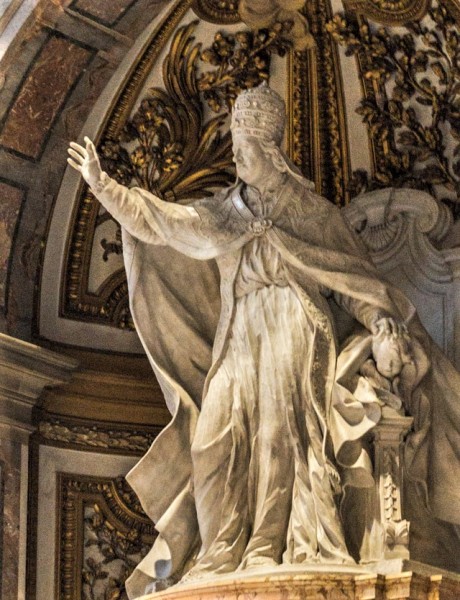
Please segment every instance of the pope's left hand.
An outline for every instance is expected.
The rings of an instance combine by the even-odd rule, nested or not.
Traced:
[[[375,321],[371,326],[371,333],[375,336],[383,335],[388,336],[395,338],[408,335],[408,331],[407,327],[404,322],[398,321],[391,317],[382,317]]]

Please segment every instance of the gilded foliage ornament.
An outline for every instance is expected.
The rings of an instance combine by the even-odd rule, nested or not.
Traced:
[[[122,476],[111,480],[92,477],[60,474],[60,531],[58,593],[59,599],[72,600],[127,600],[125,581],[138,563],[147,553],[156,535],[153,524],[143,512],[132,490]]]
[[[200,54],[200,44],[194,44],[193,32],[196,22],[179,29],[173,39],[170,52],[163,63],[163,76],[166,89],[152,88],[142,100],[138,109],[127,123],[119,139],[105,139],[101,146],[101,155],[105,161],[104,165],[110,175],[125,185],[133,183],[162,197],[179,199],[203,194],[211,187],[229,182],[232,176],[229,136],[222,136],[220,130],[224,120],[220,115],[205,122],[197,79],[197,64]]]
[[[86,506],[84,514],[84,563],[82,571],[83,595],[83,600],[128,600],[125,589],[125,581],[139,562],[145,555],[149,548],[141,539],[138,530],[132,529],[126,533],[119,532],[104,514],[97,502],[91,506]]]
[[[255,32],[249,31],[238,32],[234,35],[228,35],[219,31],[215,36],[212,46],[201,53],[201,59],[215,68],[202,74],[199,79],[198,86],[211,110],[217,113],[223,110],[228,112],[238,94],[245,89],[252,88],[269,79],[270,58],[273,53],[284,56],[290,45],[283,38],[284,34],[291,28],[291,23],[285,23],[274,23],[269,29],[261,29]]]
[[[223,130],[227,114],[235,98],[241,90],[256,86],[269,78],[270,57],[272,53],[283,54],[289,46],[281,37],[290,24],[275,24],[270,28],[255,32],[243,31],[231,36],[218,31],[211,46],[202,50],[200,43],[195,43],[193,35],[197,21],[178,29],[173,38],[170,51],[163,64],[163,77],[165,89],[151,88],[142,100],[138,109],[125,125],[122,135],[118,139],[106,138],[100,148],[105,168],[112,177],[126,185],[133,183],[167,200],[201,197],[215,188],[229,184],[234,178],[230,133]],[[206,121],[203,100],[216,115]],[[199,65],[212,67],[199,74]],[[111,251],[106,242],[105,252]]]
[[[57,421],[40,421],[38,430],[40,435],[44,439],[69,445],[73,445],[90,449],[105,449],[127,453],[142,454],[146,452],[154,440],[157,435],[153,432],[143,432],[100,427],[94,425],[88,426],[80,424],[67,424]]]
[[[408,186],[426,190],[453,206],[456,213],[460,213],[460,206],[457,199],[460,192],[460,38],[456,23],[444,6],[438,5],[430,9],[426,20],[405,24],[406,33],[394,33],[385,28],[375,28],[363,21],[358,21],[343,15],[336,15],[328,25],[328,29],[338,43],[344,45],[348,55],[358,55],[364,78],[373,92],[363,99],[357,111],[367,124],[376,152],[375,172],[372,180],[362,171],[354,175],[355,194],[365,187]]]

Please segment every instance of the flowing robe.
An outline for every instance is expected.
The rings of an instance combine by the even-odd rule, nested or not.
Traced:
[[[375,392],[362,377],[356,377],[361,363],[370,355],[369,325],[378,317],[389,316],[406,321],[421,352],[442,360],[419,324],[409,301],[397,290],[382,282],[361,246],[343,220],[339,210],[290,176],[274,198],[270,213],[263,218],[255,216],[242,199],[240,185],[188,206],[165,203],[138,187],[128,190],[109,179],[96,196],[124,228],[124,252],[132,311],[136,327],[160,383],[173,418],[128,478],[160,534],[150,554],[144,559],[128,585],[132,597],[140,594],[149,579],[181,575],[200,542],[192,482],[192,448],[201,403],[227,355],[236,312],[235,281],[240,269],[245,246],[262,235],[283,261],[288,282],[306,314],[314,317],[313,361],[306,373],[316,392],[311,397],[314,412],[321,424],[322,463],[333,457],[344,471],[348,486],[370,486],[372,482],[370,462],[360,440],[381,418],[381,405]],[[454,455],[458,450],[459,407],[451,399],[436,411],[418,383],[427,381],[428,362],[423,361],[407,399],[408,410],[418,418],[417,428],[408,445],[407,462],[429,498],[430,507],[446,521],[458,522],[459,492],[446,487],[444,459],[437,451],[428,453],[436,423],[442,430],[448,421],[452,435],[443,440],[443,451]],[[339,305],[365,328],[339,353],[333,310]]]

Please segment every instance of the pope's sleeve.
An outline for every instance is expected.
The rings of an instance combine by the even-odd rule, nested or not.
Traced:
[[[338,305],[370,331],[371,331],[372,325],[381,318],[395,316],[374,305],[372,305],[364,301],[336,292],[334,292],[333,295],[334,299]]]
[[[344,217],[338,209],[333,214],[329,224],[332,229],[334,242],[341,251],[348,255],[359,257],[362,261],[362,265],[371,281],[373,279],[380,285],[381,281],[364,245],[348,221]],[[395,311],[391,313],[378,306],[346,294],[334,291],[333,294],[334,299],[339,306],[370,331],[373,324],[381,318],[390,317],[399,319],[399,313],[395,305]]]
[[[187,206],[164,201],[146,190],[137,187],[129,188],[119,184],[103,172],[100,180],[92,189],[95,196],[112,216],[134,237],[146,243],[164,245],[168,245],[191,257],[205,260],[214,257],[216,253],[213,249],[213,237],[211,231],[207,231],[197,210],[192,206]]]

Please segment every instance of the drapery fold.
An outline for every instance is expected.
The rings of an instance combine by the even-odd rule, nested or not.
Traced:
[[[123,225],[126,216],[130,233],[124,232],[124,252],[132,312],[139,335],[165,395],[173,420],[158,437],[147,454],[128,476],[147,513],[156,523],[161,535],[150,556],[146,558],[128,584],[131,597],[143,594],[146,578],[179,574],[199,543],[191,484],[191,447],[203,392],[225,356],[235,306],[234,285],[244,245],[254,237],[249,226],[254,215],[246,210],[238,187],[192,205],[193,211],[177,207],[173,214],[167,205],[143,190],[128,191],[111,181],[98,197],[111,212],[115,203],[118,207],[117,217]],[[460,489],[449,484],[460,478],[460,376],[431,340],[421,325],[410,302],[399,290],[383,282],[358,241],[344,221],[338,209],[297,182],[289,179],[283,189],[270,227],[264,234],[281,255],[306,312],[310,311],[308,289],[309,281],[352,300],[343,306],[357,321],[368,328],[371,321],[379,316],[389,316],[406,321],[421,368],[406,388],[404,400],[406,409],[414,418],[414,431],[407,439],[405,456],[407,478],[420,490],[433,517],[460,525]],[[379,395],[359,375],[359,367],[370,355],[369,331],[356,329],[354,342],[342,348],[340,339],[331,341],[338,355],[334,379],[322,408],[337,462],[348,469],[361,469],[361,476],[347,478],[347,485],[368,485],[363,474],[371,469],[358,440],[379,421]],[[151,213],[164,229],[162,236],[147,236]],[[133,205],[145,216],[138,240],[132,216]],[[325,327],[335,331],[332,314],[326,312]]]

